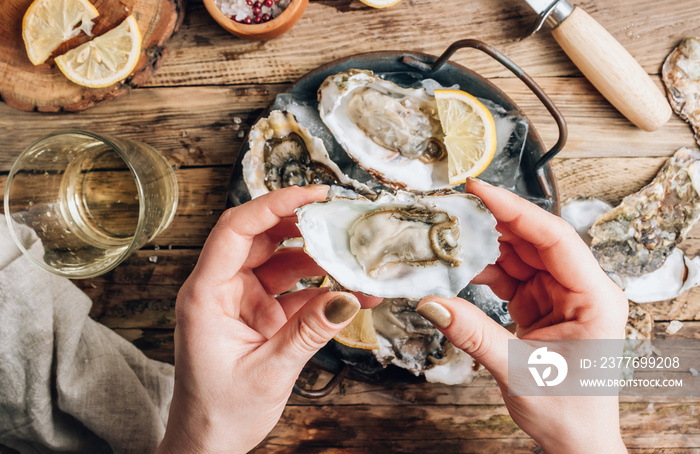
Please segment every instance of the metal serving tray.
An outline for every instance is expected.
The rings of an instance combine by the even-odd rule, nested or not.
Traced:
[[[500,106],[502,110],[525,120],[526,129],[516,171],[509,184],[503,184],[495,174],[490,175],[488,170],[481,176],[484,180],[503,186],[556,214],[561,210],[556,180],[549,161],[563,148],[567,137],[567,130],[564,118],[547,95],[522,69],[490,45],[477,40],[466,39],[453,43],[439,58],[419,52],[387,51],[360,54],[331,62],[303,75],[286,93],[280,94],[261,116],[265,116],[272,110],[298,104],[309,106],[317,110],[317,89],[328,76],[351,69],[368,69],[401,85],[411,85],[426,79],[432,79],[442,86],[454,86],[488,102]],[[450,62],[449,58],[461,48],[472,48],[482,51],[502,64],[524,82],[544,105],[553,117],[560,133],[557,143],[546,152],[541,139],[525,114],[506,94],[482,76],[460,65]],[[394,366],[382,368],[370,352],[345,347],[332,341],[313,358],[312,363],[336,375],[324,389],[313,391],[295,387],[295,392],[305,397],[314,398],[326,396],[343,377],[370,382],[408,382],[421,380],[405,370]],[[357,166],[336,142],[317,114],[303,118],[300,123],[312,130],[323,131],[322,137],[330,156],[346,174],[362,182],[374,181],[371,175]],[[242,159],[248,149],[247,140],[239,153],[234,167],[227,197],[227,206],[236,206],[251,199],[242,176]],[[481,292],[471,285],[459,294],[467,297],[495,320],[504,325],[511,323],[506,304],[494,304],[494,300],[482,301]]]

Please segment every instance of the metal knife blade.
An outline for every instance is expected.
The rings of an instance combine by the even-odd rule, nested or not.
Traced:
[[[540,15],[549,9],[555,4],[556,4],[558,0],[525,0],[528,5],[539,15]]]
[[[646,72],[628,51],[602,26],[582,9],[576,8],[565,0],[524,0],[540,17],[529,32],[535,32],[546,23],[551,29],[555,39],[575,64],[594,86],[624,115],[633,123],[644,130],[653,131],[662,126],[671,117],[671,108],[664,96]]]

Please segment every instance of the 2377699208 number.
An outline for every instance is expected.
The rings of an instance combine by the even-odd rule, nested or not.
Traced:
[[[640,357],[620,356],[614,357],[600,357],[600,369],[617,369],[621,368],[646,369],[679,369],[680,365],[680,359],[677,357]]]

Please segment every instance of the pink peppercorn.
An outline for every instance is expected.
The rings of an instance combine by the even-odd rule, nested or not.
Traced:
[[[252,19],[250,17],[246,17],[243,21],[243,23],[247,24],[251,24],[252,23]]]
[[[274,4],[274,0],[265,0],[265,6],[270,7],[272,7]]]
[[[262,20],[260,16],[257,16],[253,19],[254,23],[258,24],[262,22]]]
[[[254,6],[253,11],[254,16],[260,16],[261,12],[261,8],[259,7],[255,7]]]
[[[266,22],[270,20],[271,18],[269,14],[266,13],[261,16],[263,22]]]

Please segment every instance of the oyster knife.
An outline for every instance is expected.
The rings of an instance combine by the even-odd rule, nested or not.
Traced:
[[[545,24],[551,27],[554,38],[575,64],[604,97],[635,125],[647,131],[652,131],[661,127],[671,116],[671,109],[663,94],[640,65],[618,41],[594,19],[583,10],[570,4],[565,0],[525,0],[528,5],[539,15],[539,19],[526,36],[538,31]]]

